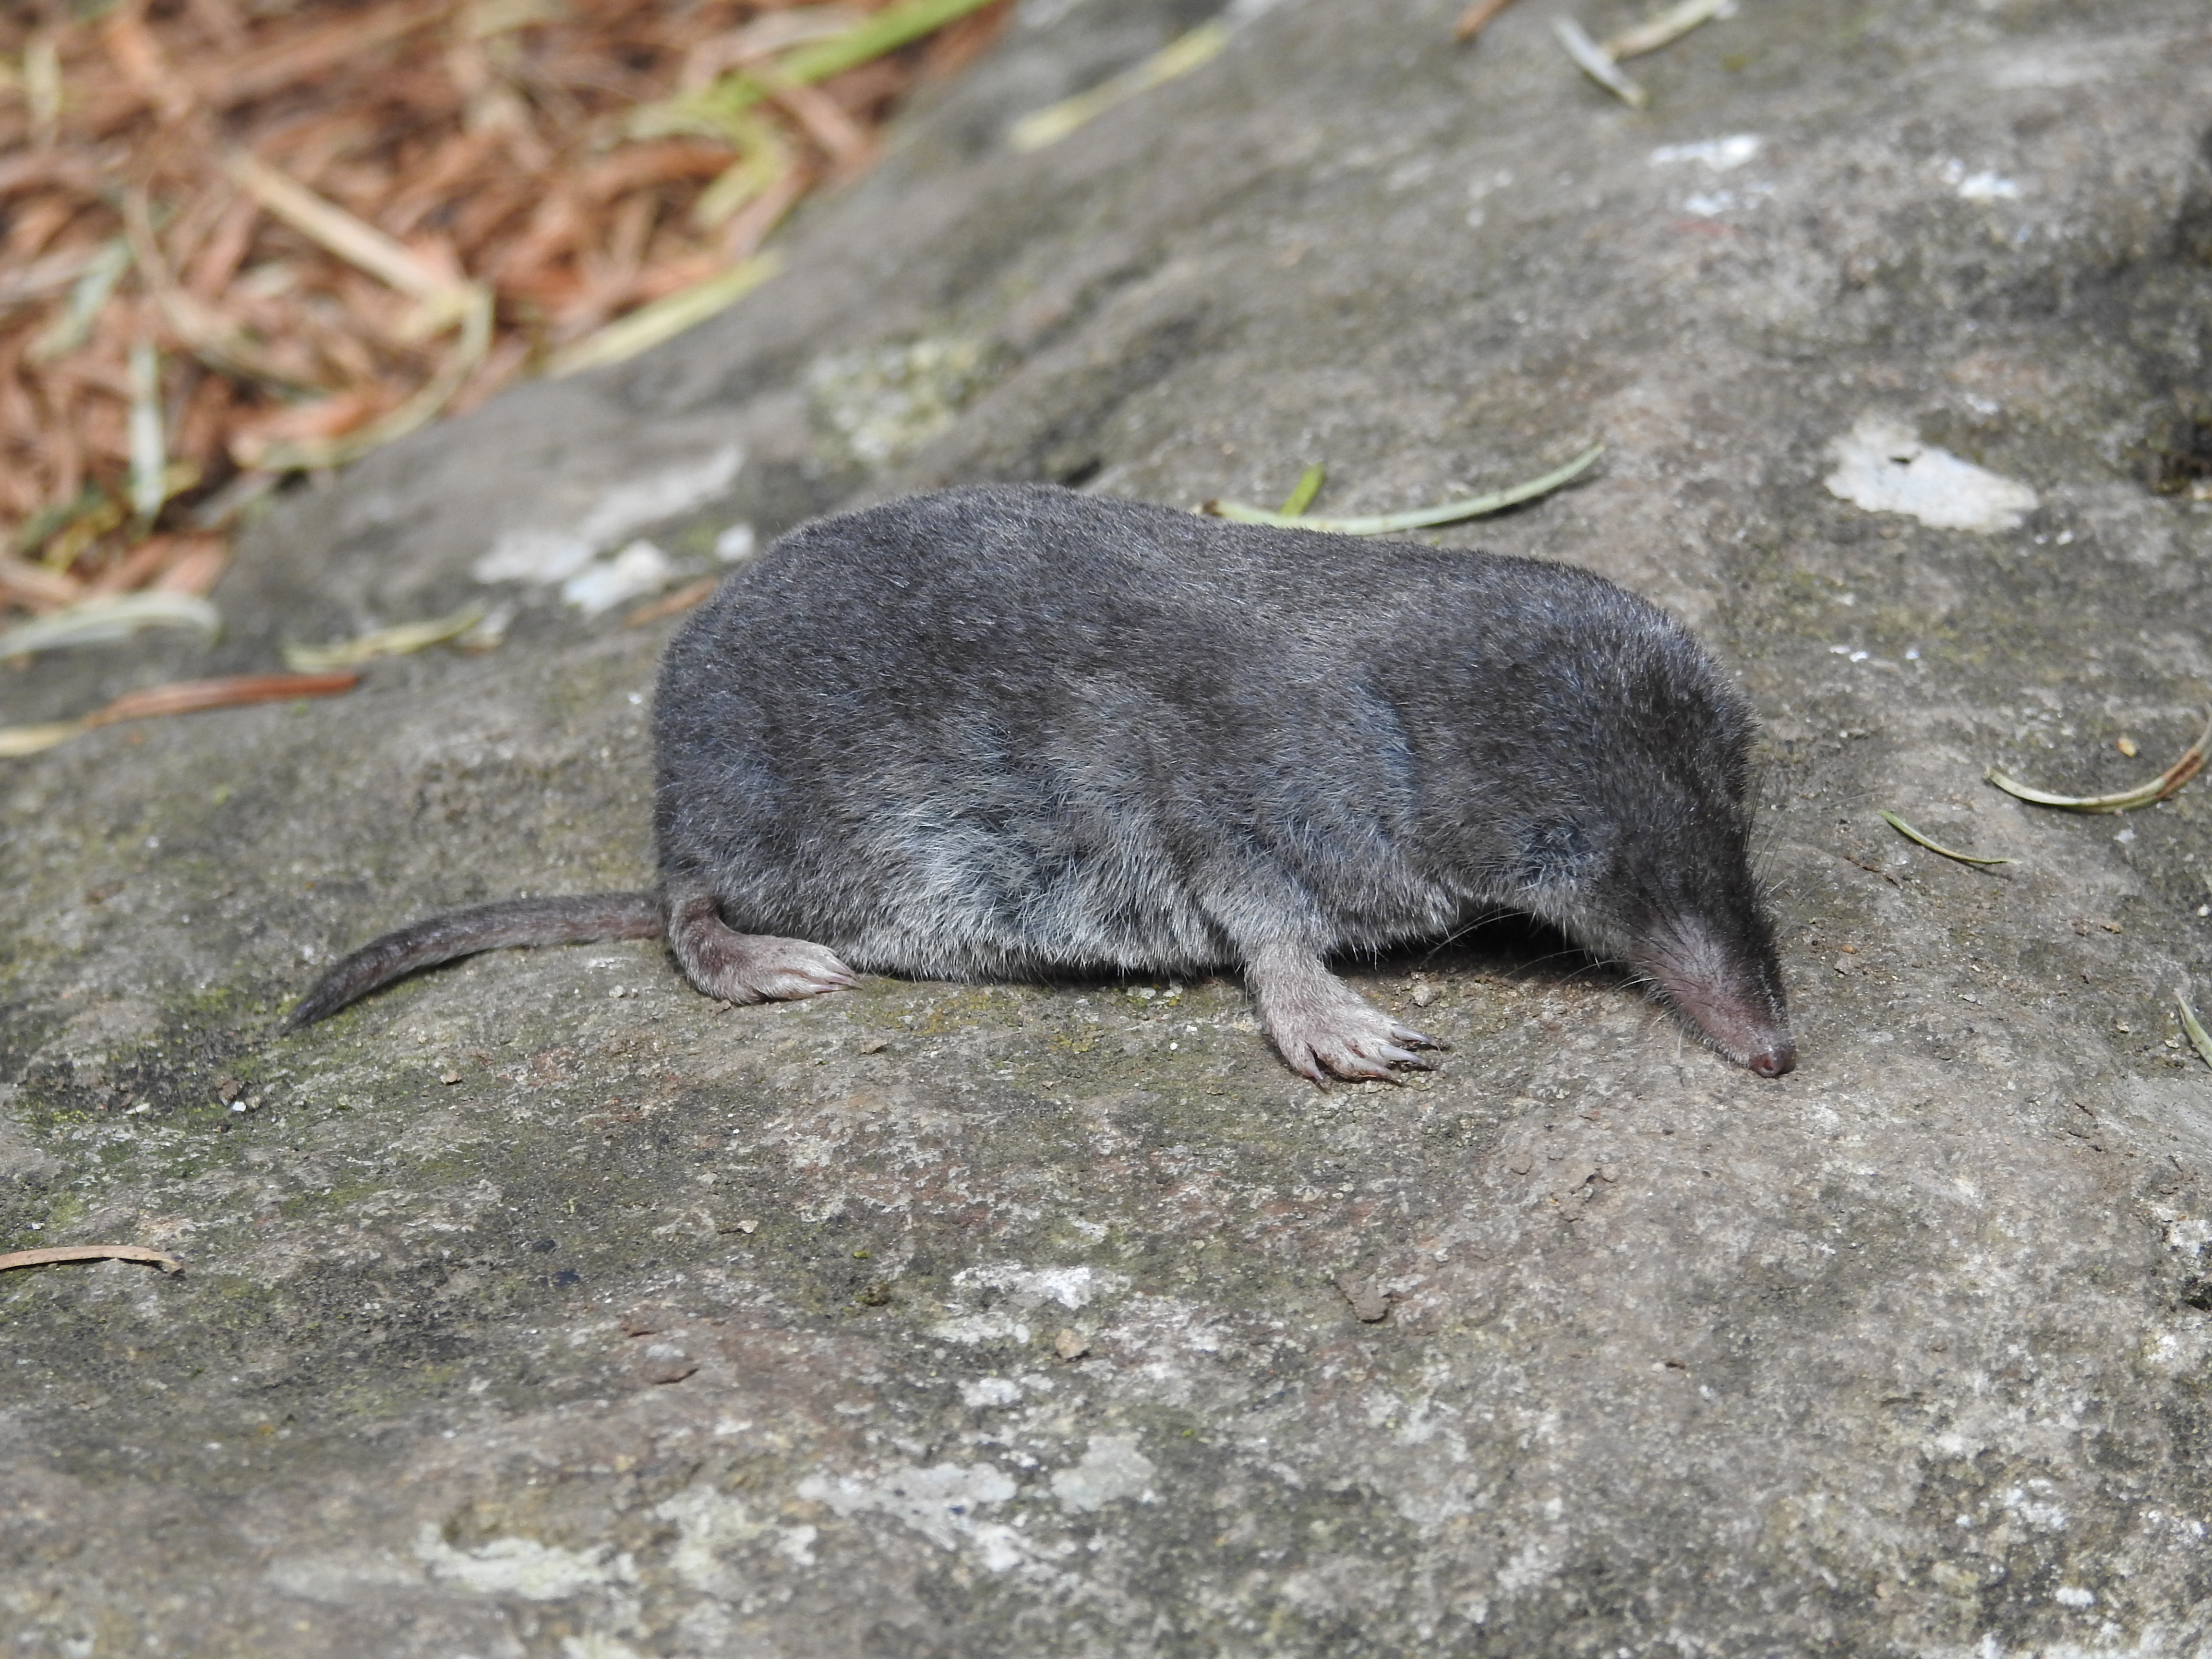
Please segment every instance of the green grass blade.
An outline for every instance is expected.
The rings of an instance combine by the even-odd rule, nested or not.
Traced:
[[[2175,999],[2185,1032],[2200,1055],[2209,1065],[2212,1065],[2212,1034],[2209,1034],[2181,990],[2176,990]]]
[[[2212,755],[2212,714],[2209,714],[2206,729],[2177,762],[2152,781],[2133,790],[2094,797],[2065,796],[2037,790],[2018,782],[1996,767],[1989,768],[1984,780],[2014,797],[2034,804],[2080,812],[2106,813],[2120,812],[2150,805],[2173,794],[2197,774]]]
[[[1304,514],[1316,498],[1324,481],[1325,472],[1322,465],[1316,464],[1305,469],[1297,483],[1279,510],[1279,517],[1294,518]]]
[[[900,0],[845,33],[793,52],[777,64],[778,73],[792,82],[808,84],[822,81],[897,49],[988,3],[991,0]]]
[[[2008,857],[1984,857],[1970,854],[1950,848],[1936,842],[1893,813],[1886,810],[1878,810],[1880,817],[1894,829],[1914,842],[1942,856],[1968,865],[1986,866],[2007,864],[2017,861]]]
[[[1581,475],[1604,453],[1604,444],[1595,444],[1561,467],[1536,478],[1489,494],[1396,514],[1341,519],[1322,518],[1274,513],[1247,504],[1224,501],[1208,502],[1203,510],[1233,521],[1303,528],[1351,535],[1380,535],[1450,523],[1491,514],[1549,493]]]

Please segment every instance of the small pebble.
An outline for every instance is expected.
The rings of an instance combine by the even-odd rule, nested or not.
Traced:
[[[1054,1344],[1054,1351],[1063,1361],[1073,1361],[1086,1355],[1090,1351],[1090,1341],[1072,1328],[1065,1328],[1058,1333]]]
[[[1415,987],[1412,993],[1412,1000],[1415,1006],[1424,1008],[1431,1006],[1437,1000],[1438,994],[1437,988],[1431,984],[1423,983]]]
[[[666,1385],[682,1382],[696,1373],[700,1361],[673,1343],[655,1342],[650,1344],[635,1362],[635,1373],[641,1381],[649,1385]]]
[[[460,1074],[457,1071],[448,1071],[441,1073],[440,1080],[443,1084],[448,1085],[458,1085],[461,1080]]]
[[[1379,1322],[1387,1318],[1390,1309],[1389,1299],[1374,1279],[1346,1274],[1338,1276],[1334,1283],[1358,1320],[1366,1323]]]

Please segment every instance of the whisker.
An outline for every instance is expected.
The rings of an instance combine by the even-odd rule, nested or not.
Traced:
[[[1445,948],[1487,926],[1510,918],[1519,913],[1504,909],[1498,909],[1483,913],[1437,939],[1419,958],[1424,963],[1431,961]]]

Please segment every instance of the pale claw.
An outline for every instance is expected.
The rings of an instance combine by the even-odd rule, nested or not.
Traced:
[[[752,987],[765,1000],[798,1000],[856,986],[859,979],[835,954],[824,947],[806,941],[788,939],[763,940],[779,947],[772,952],[763,951],[750,964]]]
[[[1434,1070],[1434,1062],[1412,1050],[1444,1048],[1441,1042],[1390,1020],[1345,988],[1341,999],[1331,999],[1325,1008],[1305,1006],[1279,1010],[1269,1030],[1293,1069],[1323,1087],[1331,1076],[1349,1080],[1376,1080],[1403,1084],[1402,1070]]]

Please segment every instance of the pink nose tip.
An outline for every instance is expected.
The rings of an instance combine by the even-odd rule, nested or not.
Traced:
[[[1758,1075],[1770,1079],[1780,1077],[1794,1069],[1796,1063],[1796,1054],[1793,1044],[1785,1041],[1761,1052],[1753,1054],[1748,1060],[1749,1067]]]

